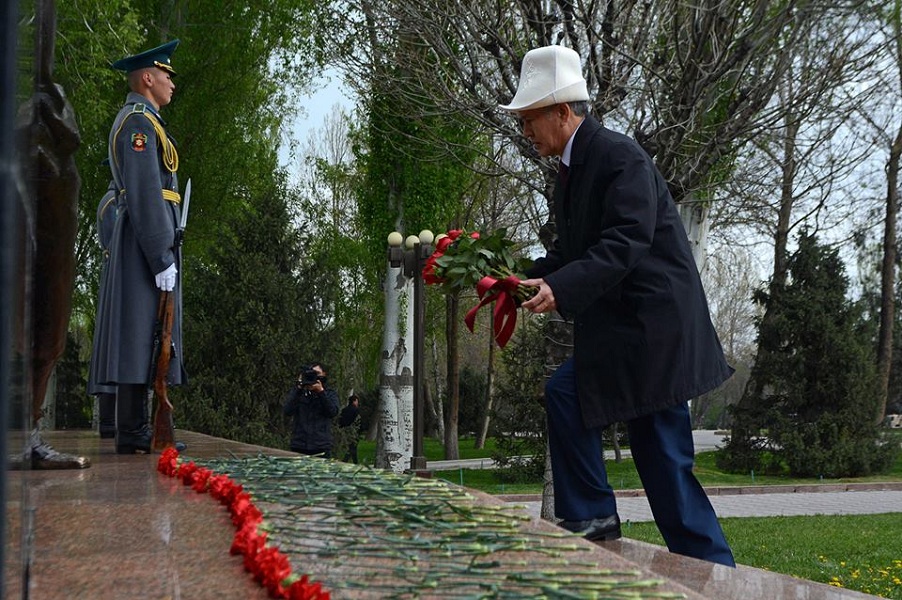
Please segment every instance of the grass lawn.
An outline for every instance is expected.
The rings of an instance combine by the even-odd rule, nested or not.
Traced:
[[[754,518],[726,518],[721,520],[725,534],[732,547],[737,563],[892,599],[902,600],[902,512],[876,515],[835,516],[805,516]],[[624,526],[623,533],[627,537],[661,545],[663,541],[654,523],[631,523]]]
[[[715,464],[716,452],[703,452],[696,455],[695,473],[702,485],[710,487],[717,486],[778,485],[797,484],[902,481],[902,455],[898,458],[889,474],[858,478],[834,478],[806,479],[770,476],[753,473],[733,474],[720,471]],[[541,493],[541,481],[519,484],[503,484],[494,472],[477,469],[461,469],[448,471],[435,471],[436,476],[457,483],[495,494],[506,493]],[[606,464],[609,480],[615,489],[640,489],[641,483],[631,459],[625,458],[619,463],[609,460]],[[495,441],[490,438],[483,449],[475,449],[474,438],[461,438],[459,442],[460,459],[490,458],[495,449]],[[428,461],[444,460],[444,449],[441,441],[427,437],[424,441],[424,453]],[[357,447],[362,464],[372,464],[375,456],[375,442],[361,441]],[[902,431],[894,432],[902,444]]]
[[[475,449],[475,438],[469,437],[459,439],[459,459],[490,458],[495,450],[495,440],[491,438],[486,440],[485,448]],[[424,451],[427,461],[444,460],[444,446],[442,441],[427,437],[424,441]],[[361,464],[373,464],[376,452],[376,441],[361,440],[358,444],[358,456]]]
[[[902,507],[888,507],[893,513],[877,515],[746,518],[727,518],[720,520],[738,563],[896,600],[902,600]],[[793,479],[753,474],[731,474],[720,471],[715,464],[715,451],[697,454],[695,473],[704,486],[729,486],[902,481],[902,456],[898,459],[890,473],[873,477],[832,479]],[[541,482],[515,484],[502,482],[493,470],[460,469],[434,472],[436,477],[493,494],[541,494]],[[625,459],[619,463],[607,460],[608,477],[615,489],[639,489],[641,485],[632,460]],[[624,536],[661,545],[663,541],[654,523],[630,523],[624,525]],[[486,458],[491,456],[493,441],[488,439],[486,450],[475,450],[472,439],[461,439],[459,447],[461,458]],[[441,443],[435,440],[424,440],[424,452],[429,460],[440,460],[444,457]],[[360,444],[361,459],[368,454],[370,463],[375,453],[374,443]]]
[[[715,464],[716,452],[703,452],[696,456],[695,473],[702,485],[707,487],[830,483],[902,481],[902,455],[898,458],[889,474],[858,478],[837,478],[807,479],[756,475],[750,474],[733,474],[720,471]],[[458,470],[436,471],[434,476],[462,485],[482,490],[492,494],[541,494],[541,482],[518,484],[504,483],[493,470],[459,469]],[[625,458],[620,463],[606,461],[609,482],[618,490],[638,489],[642,487],[632,459]]]

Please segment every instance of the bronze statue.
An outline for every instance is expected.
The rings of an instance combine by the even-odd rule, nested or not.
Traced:
[[[26,325],[18,338],[21,354],[27,357],[27,323],[31,323],[31,389],[25,391],[25,398],[31,397],[32,429],[24,456],[14,457],[12,468],[21,467],[24,460],[30,460],[32,468],[47,469],[85,468],[91,466],[88,458],[59,453],[43,440],[38,425],[42,415],[41,407],[53,369],[64,352],[75,278],[75,244],[77,229],[77,211],[80,180],[73,156],[81,141],[73,110],[61,86],[53,82],[56,18],[54,0],[40,0],[37,4],[35,61],[36,65],[34,94],[21,108],[17,119],[16,130],[22,174],[28,188],[25,203],[23,269],[19,281],[25,288],[25,304],[20,322]]]

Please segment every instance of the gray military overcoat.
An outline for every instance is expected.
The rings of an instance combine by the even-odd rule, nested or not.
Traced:
[[[107,277],[100,300],[95,330],[97,352],[95,369],[97,383],[140,384],[149,382],[153,340],[160,293],[155,284],[155,275],[175,262],[179,271],[175,288],[176,306],[172,336],[174,347],[168,378],[170,385],[183,383],[181,320],[181,292],[182,270],[175,242],[176,229],[180,218],[180,204],[163,199],[163,189],[178,191],[177,175],[165,167],[161,142],[148,112],[166,126],[145,97],[130,92],[115,120],[109,136],[112,177],[123,190],[117,202],[117,217],[111,242]]]
[[[109,251],[116,220],[116,198],[118,187],[112,180],[107,191],[102,197],[98,205],[96,216],[96,230],[98,242],[103,251],[99,281],[97,304],[98,308],[106,283],[109,260]],[[103,393],[116,394],[116,387],[109,385],[101,385],[97,383],[96,360],[99,338],[95,335],[93,339],[92,351],[87,390],[89,395],[95,395]]]
[[[555,189],[554,208],[558,235],[552,249],[526,272],[531,277],[543,277],[553,291],[560,312],[574,320],[574,359],[579,400],[585,425],[590,428],[628,420],[674,406],[717,387],[732,375],[713,326],[702,286],[683,224],[665,182],[644,150],[633,140],[604,128],[589,116],[578,129],[573,142],[568,184]]]

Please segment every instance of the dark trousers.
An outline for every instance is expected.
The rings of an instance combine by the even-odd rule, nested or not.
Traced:
[[[343,459],[343,462],[349,462],[354,464],[358,464],[358,452],[357,443],[352,443],[348,445],[348,449]]]
[[[116,426],[115,414],[116,400],[116,393],[102,392],[95,395],[98,397],[99,430],[101,434],[111,433],[115,432]]]
[[[692,471],[694,460],[694,450],[688,404],[683,404],[627,422],[631,453],[657,525],[670,551],[675,553],[735,567],[733,556],[708,498]],[[556,371],[546,385],[546,405],[555,495],[555,512],[557,517],[566,520],[585,520],[616,514],[616,501],[613,490],[607,479],[599,428],[588,429],[583,424],[577,393],[574,363],[571,357]]]

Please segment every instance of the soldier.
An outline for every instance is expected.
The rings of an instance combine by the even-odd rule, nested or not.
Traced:
[[[98,304],[104,290],[109,260],[109,248],[112,237],[116,219],[116,193],[118,188],[115,182],[111,181],[107,191],[102,197],[97,207],[96,226],[98,241],[103,252],[98,293]],[[95,336],[93,341],[92,358],[87,389],[89,395],[96,396],[98,400],[99,430],[100,437],[104,439],[115,438],[115,386],[96,384],[95,358],[100,337]],[[109,161],[105,158],[104,165],[108,165]]]
[[[112,178],[118,188],[116,221],[111,242],[107,276],[99,303],[95,335],[97,339],[94,370],[96,383],[116,386],[115,448],[117,453],[151,452],[152,433],[146,419],[145,404],[151,377],[154,332],[160,293],[167,290],[175,295],[175,317],[172,332],[174,350],[167,379],[172,386],[186,382],[182,363],[180,253],[175,238],[181,212],[177,178],[178,155],[174,141],[168,134],[159,110],[171,102],[175,87],[170,58],[179,42],[174,40],[156,48],[117,61],[111,66],[127,73],[130,92],[115,119],[109,135],[109,154]]]

